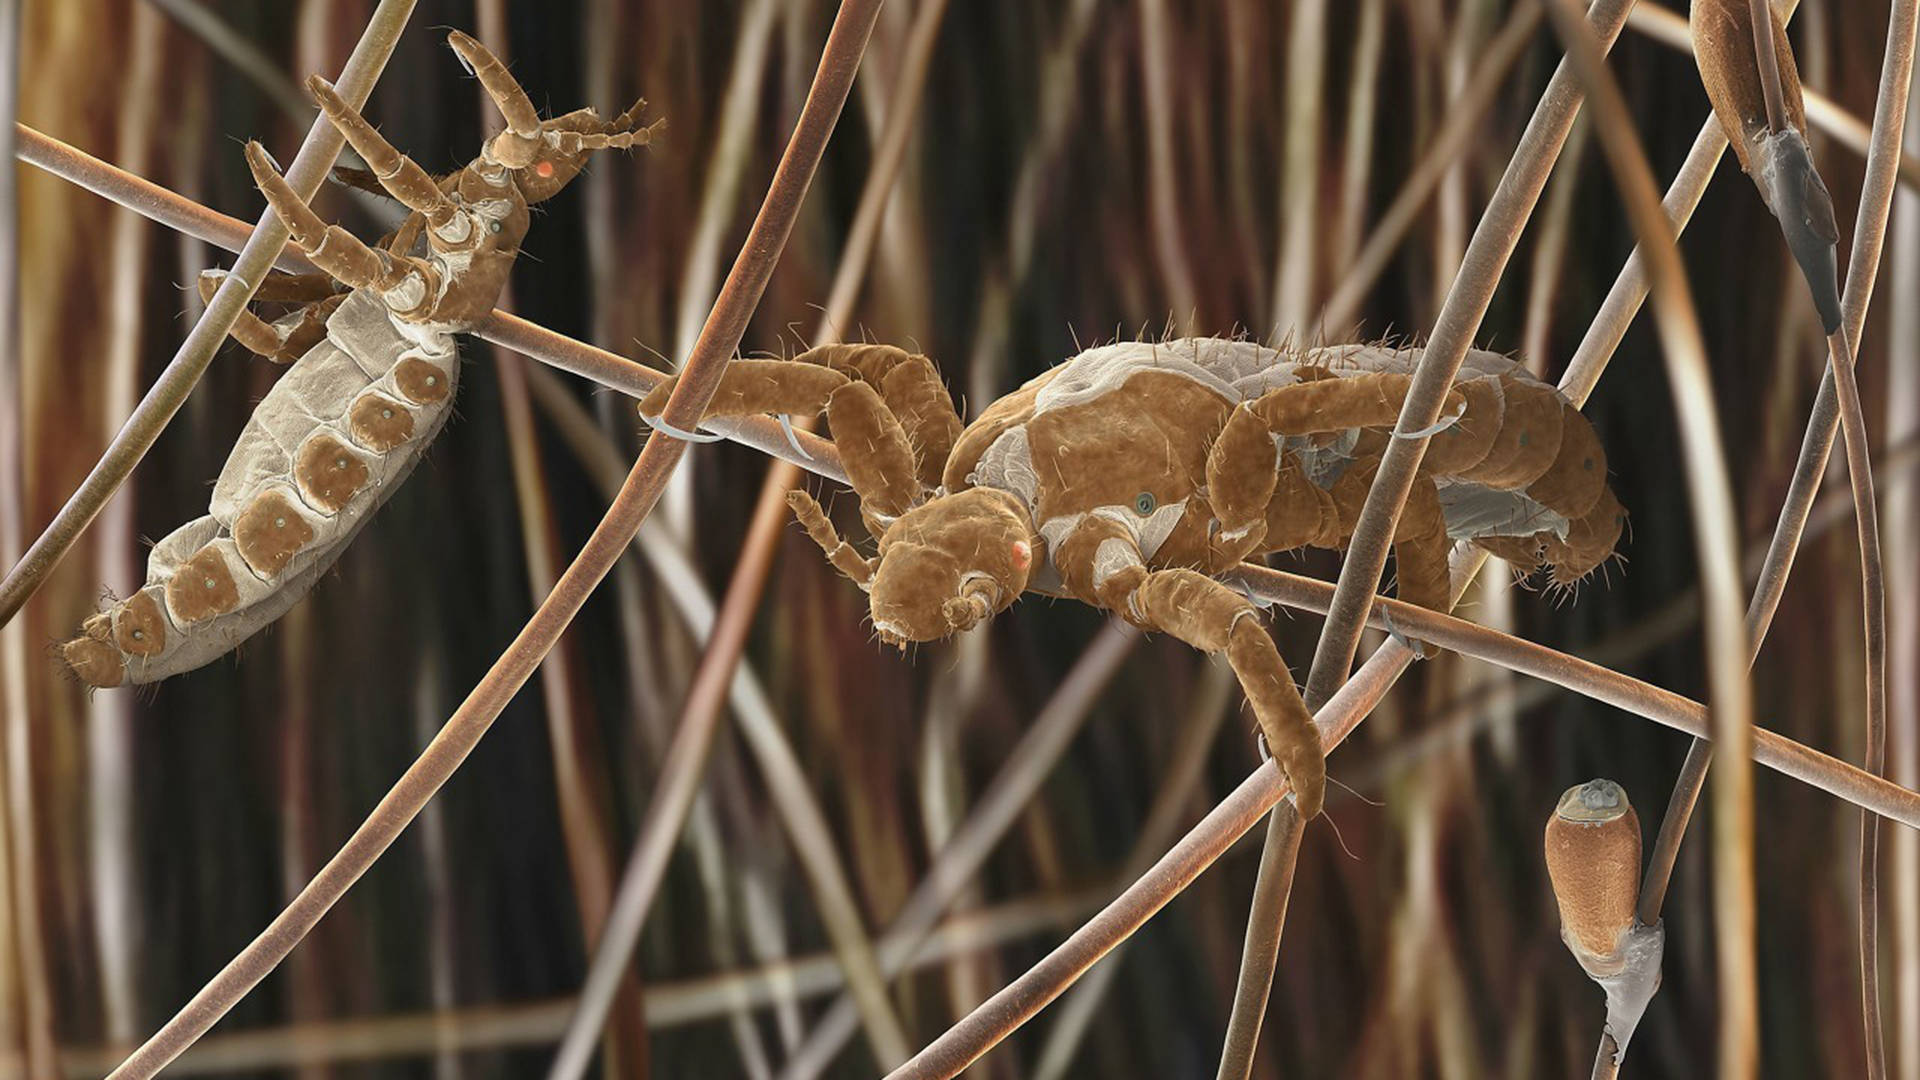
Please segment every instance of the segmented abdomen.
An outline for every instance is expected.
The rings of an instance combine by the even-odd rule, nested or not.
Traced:
[[[328,321],[328,337],[297,360],[257,406],[214,487],[209,513],[166,535],[150,552],[146,584],[135,595],[86,621],[81,636],[64,646],[65,657],[80,679],[97,686],[150,682],[199,667],[223,655],[289,609],[338,558],[357,531],[404,479],[448,417],[459,365],[451,336],[428,327],[396,323],[381,300],[366,291],[349,295]]]
[[[1466,540],[1516,563],[1521,570],[1550,569],[1555,584],[1570,585],[1612,556],[1626,516],[1608,486],[1606,456],[1588,419],[1555,389],[1506,356],[1469,349],[1422,463],[1422,471],[1433,478],[1447,535],[1452,540]],[[1385,426],[1350,431],[1330,443],[1313,439],[1288,440],[1288,448],[1338,506],[1341,542],[1363,502],[1371,475],[1343,476],[1348,461],[1377,457],[1389,437],[1390,419]],[[1309,367],[1340,377],[1378,385],[1386,417],[1395,418],[1421,350],[1392,350],[1374,346],[1338,346],[1308,351],[1288,376]],[[1370,393],[1341,395],[1350,401],[1375,397]]]

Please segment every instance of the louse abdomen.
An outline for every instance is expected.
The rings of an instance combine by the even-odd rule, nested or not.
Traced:
[[[1509,560],[1524,572],[1547,569],[1554,585],[1571,586],[1613,556],[1626,516],[1608,487],[1606,455],[1588,419],[1566,397],[1506,356],[1484,350],[1469,350],[1449,397],[1441,429],[1432,435],[1420,468],[1434,480],[1449,539],[1468,541]],[[1311,369],[1355,384],[1351,392],[1326,394],[1352,410],[1351,415],[1326,417],[1322,423],[1338,428],[1342,419],[1374,428],[1347,432],[1362,456],[1377,457],[1384,449],[1421,351],[1365,346],[1333,346],[1309,351],[1302,358]],[[1269,535],[1322,545],[1341,546],[1363,502],[1370,477],[1354,476],[1344,489],[1323,477],[1316,486],[1288,473],[1288,458],[1282,458],[1281,490],[1290,494],[1286,505],[1269,508]],[[1314,487],[1329,486],[1332,505]]]
[[[384,304],[370,292],[355,292],[328,319],[328,336],[294,363],[256,408],[216,482],[208,513],[165,536],[150,552],[146,583],[135,595],[87,621],[81,636],[63,646],[63,655],[78,677],[96,687],[149,682],[198,668],[226,654],[287,611],[342,554],[356,533],[408,475],[447,419],[459,367],[451,336],[429,327],[395,323]]]
[[[1466,379],[1455,385],[1464,402],[1457,420],[1433,438],[1424,464],[1436,477],[1450,537],[1469,541],[1516,564],[1524,573],[1546,568],[1557,586],[1573,585],[1612,556],[1626,516],[1608,486],[1606,456],[1589,420],[1558,391],[1516,370]]]

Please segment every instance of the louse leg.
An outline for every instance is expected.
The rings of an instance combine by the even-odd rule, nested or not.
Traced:
[[[1332,494],[1312,481],[1296,454],[1290,450],[1282,453],[1275,471],[1275,489],[1265,512],[1264,550],[1277,551],[1308,547],[1337,548],[1344,538],[1339,509]]]
[[[913,451],[904,428],[873,386],[824,365],[789,361],[739,359],[729,363],[703,418],[769,414],[811,416],[825,410],[835,443],[870,524],[898,517],[913,506],[921,493]],[[655,388],[638,406],[642,418],[654,422],[663,411],[677,383],[677,377]]]
[[[287,348],[291,353],[290,359],[296,359],[326,338],[328,320],[346,299],[347,293],[337,293],[332,296],[300,309],[286,317],[296,321],[287,336]]]
[[[378,246],[382,250],[393,256],[403,256],[409,253],[416,245],[425,227],[425,219],[417,214],[409,214],[394,231],[382,239]]]
[[[1376,372],[1357,376],[1320,378],[1272,389],[1249,405],[1274,433],[1293,436],[1311,436],[1369,427],[1390,428],[1397,423],[1411,377],[1397,372]],[[1457,386],[1450,391],[1443,411],[1445,417],[1458,416],[1467,403]]]
[[[1393,548],[1396,570],[1396,598],[1443,613],[1449,610],[1450,582],[1448,561],[1451,548],[1444,517],[1433,479],[1424,473],[1417,475],[1401,514],[1394,536]]]
[[[923,489],[938,488],[944,467],[964,426],[931,359],[893,346],[842,344],[813,348],[795,358],[795,362],[824,365],[873,385],[903,428],[914,451],[917,477]]]
[[[1130,534],[1109,519],[1089,515],[1061,544],[1053,559],[1070,594],[1116,613],[1143,629],[1167,633],[1208,654],[1224,653],[1253,709],[1267,743],[1294,787],[1299,811],[1308,819],[1318,814],[1324,799],[1325,765],[1318,734],[1289,671],[1251,602],[1219,581],[1188,569],[1148,571]]]
[[[1248,407],[1272,433],[1284,436],[1311,436],[1357,429],[1390,429],[1397,424],[1411,378],[1401,373],[1386,372],[1347,377],[1321,378],[1271,390]],[[1443,611],[1449,596],[1446,526],[1432,476],[1423,470],[1416,478],[1393,536],[1400,599]],[[1302,522],[1302,531],[1313,529],[1319,539],[1344,541],[1350,535],[1378,467],[1377,456],[1356,463],[1333,485],[1333,503],[1338,512],[1338,528],[1330,531],[1317,528],[1317,522]],[[1469,400],[1458,386],[1450,390],[1442,416],[1455,423],[1464,418]],[[1387,436],[1375,433],[1372,439],[1382,443]]]
[[[1266,423],[1244,403],[1235,407],[1207,454],[1206,469],[1208,500],[1220,529],[1209,541],[1212,568],[1217,572],[1237,564],[1259,547],[1267,532],[1267,510],[1273,498],[1278,478],[1277,448]]]
[[[1416,475],[1395,530],[1393,541],[1397,582],[1397,599],[1446,612],[1450,591],[1447,561],[1451,546],[1433,477],[1423,469]],[[1377,456],[1355,462],[1336,482],[1331,493],[1338,520],[1337,535],[1342,547],[1350,536],[1380,465]]]
[[[336,291],[330,278],[323,274],[294,275],[274,273],[269,277],[254,294],[255,302],[299,302],[308,305],[271,323],[248,310],[241,311],[230,331],[231,336],[252,352],[273,363],[286,364],[296,360],[325,336],[325,323],[344,295]],[[228,277],[228,271],[212,269],[201,272],[198,282],[198,291],[203,303],[209,303],[222,282]]]
[[[855,548],[840,537],[818,502],[805,491],[797,489],[788,493],[788,502],[795,515],[810,536],[822,550],[831,564],[864,591],[870,591],[877,560],[861,556]]]
[[[376,251],[340,227],[326,225],[287,184],[258,142],[249,142],[246,151],[248,164],[262,193],[288,227],[293,241],[315,265],[350,289],[371,288],[382,292],[400,316],[430,310],[439,274],[422,260]]]
[[[371,170],[335,164],[330,173],[330,179],[333,183],[385,199],[393,198]]]
[[[292,274],[275,271],[268,275],[253,295],[252,303],[308,303],[327,299],[340,293],[332,279],[324,273]],[[203,284],[208,275],[226,276],[226,271],[208,270],[202,273]]]
[[[735,359],[726,366],[721,382],[702,417],[736,417],[768,413],[811,416],[824,410],[832,393],[850,381],[845,374],[824,367],[777,360]],[[678,383],[677,376],[657,386],[638,405],[640,416],[650,420],[661,415]]]
[[[851,483],[860,497],[863,516],[876,537],[884,531],[886,525],[913,507],[923,492],[916,470],[913,447],[902,424],[870,383],[852,380],[832,392],[826,406],[831,434]]]
[[[298,358],[303,350],[295,349],[292,340],[292,327],[267,322],[250,311],[241,311],[229,331],[230,336],[248,350],[271,363],[286,365]],[[213,290],[202,285],[203,301],[209,299]]]
[[[393,147],[359,112],[339,96],[327,81],[315,74],[307,81],[307,88],[326,116],[367,163],[377,181],[393,198],[425,218],[435,238],[446,243],[461,244],[469,239],[474,225],[441,191],[430,175],[416,163]],[[449,234],[460,229],[463,224],[466,231]]]
[[[538,113],[527,94],[493,53],[471,36],[456,30],[449,34],[449,44],[467,67],[477,78],[501,112],[510,132],[527,139],[539,137],[542,125]]]

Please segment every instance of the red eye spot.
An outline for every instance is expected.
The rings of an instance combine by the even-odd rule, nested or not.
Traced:
[[[1012,557],[1016,568],[1023,569],[1027,568],[1032,560],[1032,552],[1031,547],[1026,541],[1016,541],[1012,546]]]
[[[534,170],[538,176],[545,178],[549,178],[553,176],[554,172],[554,167],[552,163],[548,161],[540,161],[535,165]]]

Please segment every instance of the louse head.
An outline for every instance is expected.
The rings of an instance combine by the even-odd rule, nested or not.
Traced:
[[[904,649],[907,643],[940,639],[971,628],[1010,606],[1027,587],[1040,542],[1025,507],[1009,493],[987,488],[973,488],[933,499],[899,517],[881,537],[879,562],[869,591],[873,625],[881,641]]]
[[[556,194],[581,173],[592,152],[602,149],[625,149],[648,144],[664,125],[664,120],[638,127],[638,116],[645,106],[644,99],[611,120],[603,120],[589,107],[543,121],[523,88],[510,75],[501,61],[476,40],[455,30],[449,37],[450,45],[498,106],[508,126],[482,148],[482,162],[511,171],[516,185],[529,203],[542,201]]]

